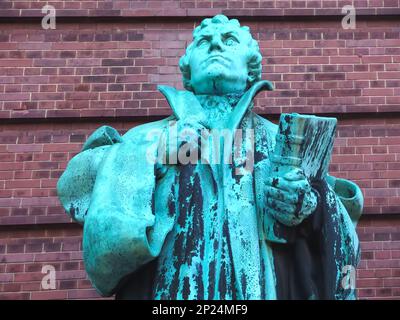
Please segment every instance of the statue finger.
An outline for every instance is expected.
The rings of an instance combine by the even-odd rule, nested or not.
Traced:
[[[311,190],[311,187],[307,180],[293,181],[288,181],[282,177],[274,177],[270,178],[267,178],[266,184],[275,188],[281,189],[283,190],[291,193],[308,192]]]
[[[293,214],[296,210],[296,206],[276,199],[271,198],[267,198],[267,203],[269,207],[279,212],[286,214]]]
[[[306,215],[307,215],[313,212],[316,208],[318,204],[318,196],[316,192],[314,191],[310,191],[312,192],[307,193],[304,197],[301,209],[301,212]]]
[[[297,204],[298,202],[298,198],[297,194],[290,193],[283,190],[272,187],[267,187],[266,189],[266,193],[268,197],[271,197],[281,201],[293,204]]]

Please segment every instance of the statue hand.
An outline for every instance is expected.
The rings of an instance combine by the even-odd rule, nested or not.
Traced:
[[[198,122],[194,120],[188,119],[177,120],[177,142],[173,143],[169,142],[168,153],[168,158],[167,164],[188,164],[186,163],[182,163],[183,158],[187,160],[189,157],[197,156],[196,159],[200,160],[200,156],[202,134],[202,130],[206,129],[203,125]],[[169,161],[172,159],[176,159],[177,163],[174,161]]]
[[[266,202],[270,212],[280,222],[288,226],[292,226],[300,224],[303,220],[314,212],[317,207],[318,201],[318,193],[311,186],[308,180],[301,169],[295,169],[282,176],[268,178],[266,192],[267,201]]]

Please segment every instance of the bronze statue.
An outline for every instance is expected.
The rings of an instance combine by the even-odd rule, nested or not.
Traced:
[[[261,80],[261,56],[257,42],[252,37],[248,27],[241,26],[237,20],[218,15],[204,20],[194,31],[192,40],[180,62],[185,92],[166,86],[159,87],[172,109],[172,115],[164,120],[137,126],[121,137],[114,128],[104,126],[96,130],[85,143],[81,152],[72,159],[57,185],[59,197],[65,209],[73,219],[83,225],[83,245],[85,266],[90,279],[100,294],[107,296],[115,294],[118,299],[354,299],[356,289],[346,280],[359,261],[359,245],[354,226],[362,213],[363,199],[359,186],[349,181],[328,176],[328,169],[337,119],[291,114],[282,116],[279,126],[252,112],[253,99],[259,91],[274,89],[270,82]]]

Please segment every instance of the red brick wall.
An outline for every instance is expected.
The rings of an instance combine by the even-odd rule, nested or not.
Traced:
[[[191,37],[191,31],[204,15],[223,13],[240,18],[243,23],[250,26],[254,37],[259,40],[263,55],[263,78],[274,82],[277,91],[260,95],[256,104],[256,111],[275,122],[280,112],[297,112],[336,116],[340,121],[331,169],[331,174],[353,180],[362,187],[366,207],[358,229],[362,247],[362,259],[358,273],[359,298],[400,298],[400,1],[371,0],[353,1],[357,11],[356,30],[341,29],[341,8],[352,1],[48,1],[13,1],[0,2],[0,298],[34,299],[51,298],[92,298],[97,296],[86,278],[81,257],[81,227],[71,222],[60,206],[55,191],[56,182],[71,157],[78,152],[89,134],[102,124],[112,125],[122,133],[135,125],[170,114],[168,106],[156,89],[156,84],[166,84],[182,87],[177,63]],[[58,8],[56,30],[42,30],[41,25],[41,7],[48,2]],[[57,290],[41,290],[42,265],[53,264],[57,271]]]
[[[3,24],[0,36],[0,118],[39,118],[158,115],[170,113],[166,102],[156,90],[156,84],[168,84],[181,87],[181,80],[177,64],[191,35],[194,23],[167,21],[163,23],[137,22],[112,22],[98,24],[86,23],[57,23],[57,30],[42,30],[39,23]],[[278,91],[259,98],[258,111],[268,114],[286,111],[298,111],[318,113],[375,113],[396,112],[400,99],[400,32],[397,21],[386,20],[372,21],[359,21],[356,30],[341,30],[340,17],[335,21],[318,22],[247,22],[261,46],[264,59],[263,77],[274,82]]]
[[[294,0],[237,0],[233,1],[227,0],[160,0],[156,1],[140,0],[58,0],[52,1],[30,0],[10,0],[0,5],[1,14],[10,17],[24,17],[41,16],[41,8],[47,4],[51,4],[58,10],[60,15],[67,16],[131,16],[135,17],[146,16],[169,16],[173,17],[215,15],[221,12],[226,15],[265,16],[285,16],[340,15],[342,6],[353,4],[359,10],[358,14],[367,15],[383,14],[390,15],[399,14],[399,0],[355,0],[351,1],[341,0],[304,0],[300,1]]]

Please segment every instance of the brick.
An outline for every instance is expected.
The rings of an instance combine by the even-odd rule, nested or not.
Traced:
[[[63,290],[64,291],[53,290],[49,290],[51,291],[33,292],[32,291],[31,298],[33,300],[53,300],[66,299],[68,295],[67,291]]]
[[[387,287],[400,287],[400,279],[392,278],[388,279],[384,279],[384,286]]]
[[[384,233],[378,233],[374,234],[374,240],[377,241],[386,241],[390,240],[390,234]]]
[[[78,270],[79,268],[79,262],[65,262],[63,265],[63,270],[69,271],[70,270]]]
[[[94,290],[92,289],[88,289],[90,290],[70,290],[68,293],[68,299],[80,299],[95,298],[99,297],[98,293]]]
[[[326,73],[324,74],[316,74],[315,76],[315,80],[318,81],[323,81],[340,80],[344,80],[345,78],[345,74],[341,73]]]
[[[393,94],[393,89],[389,88],[371,88],[369,89],[365,89],[363,90],[363,94],[367,96],[392,96]]]
[[[21,284],[13,283],[4,283],[3,286],[2,290],[6,292],[17,292],[21,291]]]
[[[33,255],[31,254],[24,254],[19,253],[15,254],[7,254],[4,258],[3,256],[3,260],[0,260],[8,263],[23,262],[27,262],[32,261],[33,257]]]
[[[132,59],[103,59],[102,61],[102,65],[105,66],[132,66],[134,62],[134,60]]]
[[[333,90],[332,89],[331,94],[333,97],[338,96],[338,97],[343,96],[360,96],[361,94],[361,89],[340,89],[338,90]]]
[[[3,300],[26,300],[30,298],[30,293],[28,292],[23,292],[7,293],[9,292],[5,293],[0,292],[0,299]]]
[[[8,282],[12,282],[14,278],[14,275],[10,273],[6,273],[8,274],[0,274],[0,279],[3,283]]]

